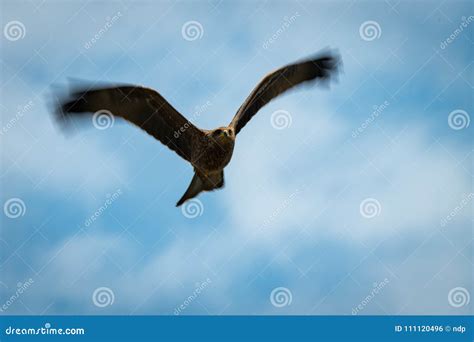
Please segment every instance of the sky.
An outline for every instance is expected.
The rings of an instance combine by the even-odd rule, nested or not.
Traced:
[[[473,115],[474,4],[468,1],[386,1],[193,1],[121,1],[107,2],[1,1],[0,90],[1,131],[0,216],[0,314],[251,315],[472,314],[473,272]],[[68,78],[144,85],[155,89],[198,127],[209,129],[228,124],[252,88],[271,70],[329,48],[338,50],[344,63],[341,73],[329,86],[298,89],[276,99],[262,109],[238,135],[232,161],[225,170],[226,187],[221,190],[204,194],[180,208],[174,206],[186,189],[193,175],[191,166],[147,134],[119,119],[82,126],[69,133],[62,131],[51,114],[56,92],[68,92]]]

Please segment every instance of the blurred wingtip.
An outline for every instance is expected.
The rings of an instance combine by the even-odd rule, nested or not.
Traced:
[[[323,68],[327,71],[324,76],[320,79],[320,83],[319,83],[321,87],[329,89],[332,82],[339,83],[339,73],[343,73],[343,63],[341,55],[338,48],[325,47],[313,56],[314,60],[317,60],[322,63]]]
[[[50,85],[49,97],[47,102],[52,119],[61,132],[66,136],[70,136],[77,132],[77,128],[67,110],[67,108],[73,98],[73,88],[78,79],[68,77],[66,83],[54,83]]]

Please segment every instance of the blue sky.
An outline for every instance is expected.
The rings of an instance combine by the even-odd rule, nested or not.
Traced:
[[[473,124],[468,124],[473,112],[473,5],[467,1],[374,2],[216,2],[23,2],[3,1],[1,7],[1,190],[0,291],[4,314],[174,314],[180,306],[182,314],[464,314],[471,312],[473,255],[472,228]],[[345,67],[330,88],[307,88],[282,96],[262,109],[238,136],[233,159],[225,171],[226,188],[199,196],[197,217],[190,217],[174,206],[192,178],[191,166],[138,129],[117,119],[112,127],[99,131],[92,124],[70,136],[62,132],[51,117],[52,85],[66,90],[68,78],[141,84],[157,89],[172,105],[201,128],[212,128],[229,123],[240,104],[265,74],[278,67],[313,54],[326,47],[339,49]],[[288,124],[275,130],[273,118],[282,113]],[[8,206],[13,198],[21,207],[18,215]],[[26,281],[32,283],[17,296]],[[197,35],[185,28],[194,25]]]

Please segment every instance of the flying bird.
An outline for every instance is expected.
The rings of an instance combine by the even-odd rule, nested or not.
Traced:
[[[261,108],[284,92],[305,83],[320,83],[328,80],[337,72],[341,57],[335,52],[327,51],[311,58],[281,67],[265,76],[253,90],[240,107],[229,125],[211,130],[200,129],[190,122],[156,91],[145,87],[128,85],[122,86],[96,87],[92,86],[74,89],[68,98],[60,100],[55,112],[60,120],[67,120],[73,117],[92,115],[100,111],[106,111],[114,116],[121,117],[139,127],[165,145],[191,164],[194,169],[194,175],[186,191],[175,206],[180,206],[186,201],[197,196],[200,192],[221,189],[224,185],[224,169],[231,159],[237,134]]]

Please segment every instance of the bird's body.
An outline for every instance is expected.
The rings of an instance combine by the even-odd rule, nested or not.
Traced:
[[[195,169],[199,170],[205,173],[210,173],[220,171],[230,162],[235,144],[235,136],[232,128],[226,127],[221,127],[217,129],[208,131],[206,133],[198,145],[202,147],[193,151],[193,158],[191,163]]]
[[[260,108],[285,91],[305,82],[317,80],[328,80],[339,64],[339,57],[329,53],[310,59],[283,67],[267,75],[257,86],[241,106],[229,125],[212,130],[201,130],[187,120],[158,93],[152,89],[135,86],[122,86],[91,88],[83,88],[72,92],[72,99],[60,102],[57,113],[62,120],[85,113],[94,113],[94,116],[102,112],[121,117],[138,126],[170,148],[192,165],[195,173],[190,185],[177,204],[179,206],[187,200],[196,196],[203,191],[209,191],[222,188],[224,184],[224,177],[223,170],[231,160],[237,134]]]

